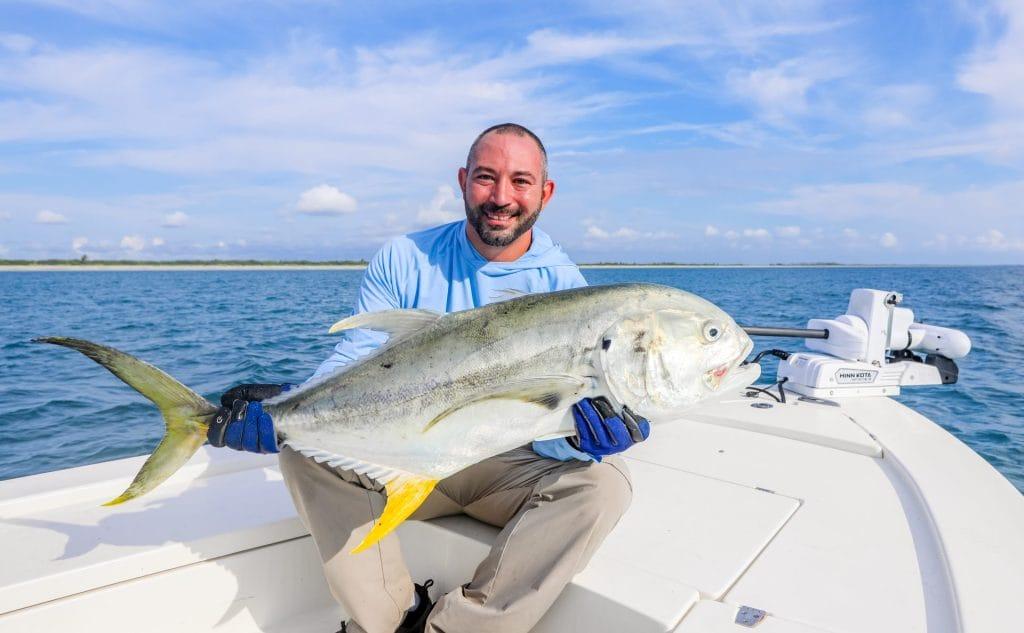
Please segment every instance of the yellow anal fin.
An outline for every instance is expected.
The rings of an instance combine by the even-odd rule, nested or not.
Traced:
[[[355,554],[362,552],[375,544],[393,530],[413,513],[425,500],[440,480],[422,478],[411,476],[404,476],[386,484],[387,500],[384,512],[362,542],[349,553]]]

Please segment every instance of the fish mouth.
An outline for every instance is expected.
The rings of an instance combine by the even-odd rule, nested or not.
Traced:
[[[704,382],[713,390],[718,390],[725,376],[728,374],[732,367],[733,363],[726,363],[712,369],[704,373]]]
[[[717,366],[709,370],[704,373],[704,381],[711,389],[716,391],[720,388],[723,381],[729,373],[743,362],[753,348],[753,342],[748,339],[745,344],[741,354],[731,361]]]

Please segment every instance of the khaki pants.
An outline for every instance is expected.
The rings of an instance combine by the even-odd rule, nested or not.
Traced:
[[[480,563],[470,583],[440,598],[425,627],[428,633],[529,632],[576,573],[582,570],[629,505],[632,490],[627,469],[619,458],[606,458],[602,463],[562,462],[538,456],[526,446],[483,461],[441,481],[411,518],[421,520],[462,513],[502,529],[488,556]],[[393,532],[369,550],[353,555],[348,552],[363,539],[383,510],[386,501],[380,485],[350,472],[332,469],[285,447],[280,454],[281,469],[297,510],[316,542],[330,589],[350,617],[349,632],[393,633],[413,601],[413,584],[403,560],[397,536]]]

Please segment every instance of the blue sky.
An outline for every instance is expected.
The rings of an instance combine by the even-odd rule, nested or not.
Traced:
[[[627,3],[235,2],[92,0],[0,1],[0,257],[341,259],[367,257],[388,237],[462,216],[454,175],[477,131],[508,119],[532,127],[546,141],[557,191],[540,224],[579,261],[938,263],[1024,263],[1024,4],[1018,1],[788,2],[635,0]]]

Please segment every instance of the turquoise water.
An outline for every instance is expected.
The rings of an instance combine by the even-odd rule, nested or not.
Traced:
[[[325,333],[328,326],[349,313],[362,274],[358,271],[244,271],[14,272],[0,275],[0,480],[150,452],[159,440],[163,428],[153,406],[90,361],[68,350],[29,343],[30,338],[47,335],[76,336],[112,345],[154,363],[204,395],[212,397],[238,382],[297,382],[305,379],[330,351],[334,340]],[[712,300],[745,324],[802,326],[808,317],[833,317],[844,312],[850,291],[858,286],[901,291],[919,319],[967,331],[975,347],[961,363],[960,382],[955,386],[911,389],[899,399],[931,418],[976,450],[1017,486],[1024,491],[1024,368],[1024,267],[949,268],[584,269],[591,284],[631,281],[655,282],[683,288]],[[800,341],[760,339],[757,347],[800,348]],[[774,364],[765,364],[765,375],[774,375]]]

